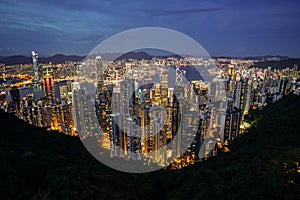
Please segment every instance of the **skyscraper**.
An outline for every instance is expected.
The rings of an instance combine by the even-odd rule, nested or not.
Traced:
[[[103,69],[102,58],[101,56],[96,56],[95,61],[97,72],[97,76],[98,74],[97,79],[98,80],[100,80],[100,74],[102,74],[102,71],[100,70],[103,70],[102,67]]]
[[[50,74],[49,75],[48,71],[44,78],[44,88],[45,96],[53,103],[55,100],[55,94],[54,85],[54,81]]]
[[[34,82],[39,82],[40,77],[39,76],[38,58],[38,53],[36,51],[32,51],[32,57],[34,72]]]

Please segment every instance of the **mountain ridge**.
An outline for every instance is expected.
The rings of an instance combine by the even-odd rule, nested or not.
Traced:
[[[294,67],[294,65],[296,65],[300,66],[300,58],[291,58],[287,59],[278,61],[268,61],[256,62],[251,66],[253,67],[266,68],[270,66],[271,67],[277,69],[283,69],[287,67]]]
[[[124,59],[127,60],[130,58],[141,60],[142,59],[149,60],[153,58],[165,58],[172,57],[181,58],[183,57],[169,52],[161,50],[160,51],[156,50],[148,49],[144,49],[128,52],[124,54],[120,53],[105,53],[101,54],[104,60],[120,60]],[[274,66],[274,68],[290,67],[296,64],[300,65],[300,58],[291,58],[287,56],[283,56],[275,55],[277,56],[268,55],[266,56],[251,56],[245,57],[223,56],[214,56],[211,58],[234,58],[238,59],[238,58],[246,60],[248,59],[261,60],[265,60],[254,63],[253,67],[258,67],[265,68],[268,66]],[[56,54],[52,56],[41,56],[39,59],[39,63],[47,64],[47,63],[51,62],[55,64],[63,63],[67,61],[71,61],[75,62],[84,60],[86,58],[94,58],[98,55],[92,55],[84,56],[74,55]],[[0,56],[0,64],[10,65],[23,64],[32,64],[32,58],[28,56],[20,55],[13,55],[11,56]],[[270,58],[276,58],[280,59],[276,61],[272,60],[267,60]]]
[[[55,64],[63,63],[67,61],[75,61],[73,62],[82,61],[85,57],[86,56],[68,55],[61,54],[57,54],[49,57],[40,57],[38,60],[39,63],[47,64],[47,63],[51,62]],[[32,58],[27,56],[19,55],[14,55],[12,56],[11,56],[0,58],[0,63],[7,65],[26,64],[31,64],[32,62]]]

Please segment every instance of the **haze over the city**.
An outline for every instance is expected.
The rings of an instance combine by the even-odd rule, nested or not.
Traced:
[[[300,16],[300,2],[296,0],[279,1],[269,0],[262,1],[258,0],[251,1],[223,0],[210,1],[206,0],[196,1],[111,1],[81,0],[77,1],[67,0],[53,0],[49,1],[31,0],[26,1],[14,0],[0,0],[0,7],[1,16],[0,21],[1,28],[0,33],[0,56],[17,55],[30,55],[31,50],[37,50],[42,55],[53,55],[57,53],[87,55],[98,43],[119,32],[134,28],[151,26],[169,28],[186,34],[197,41],[213,56],[244,56],[283,55],[294,57],[300,57],[300,28],[298,24]]]

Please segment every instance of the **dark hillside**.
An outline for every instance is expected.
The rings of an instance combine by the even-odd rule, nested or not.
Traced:
[[[299,129],[300,109],[300,96],[290,95],[277,102],[265,108],[261,111],[254,111],[246,118],[253,123],[248,133],[242,136],[230,145],[231,153],[221,153],[217,156],[179,171],[168,170],[161,170],[156,172],[143,174],[129,174],[116,171],[103,165],[92,157],[84,147],[79,139],[54,132],[48,132],[43,129],[31,126],[11,115],[0,111],[1,136],[0,143],[0,199],[133,199],[300,199],[300,133]]]

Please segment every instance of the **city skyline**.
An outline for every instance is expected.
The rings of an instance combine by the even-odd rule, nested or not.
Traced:
[[[299,132],[300,104],[300,0],[254,0],[250,1],[224,0],[149,1],[145,0],[46,0],[0,0],[0,113],[1,117],[0,164],[0,199],[152,199],[300,199],[300,136]]]
[[[298,10],[300,3],[294,0],[284,1],[254,1],[241,3],[235,0],[225,1],[217,1],[159,2],[132,1],[128,3],[117,1],[80,1],[75,3],[71,1],[49,1],[45,3],[35,0],[25,2],[17,1],[1,1],[0,10],[2,14],[0,35],[1,41],[0,56],[6,56],[19,54],[28,56],[32,50],[36,50],[44,55],[53,55],[59,53],[67,54],[86,55],[100,42],[119,32],[134,28],[145,27],[159,27],[170,28],[188,35],[193,38],[205,48],[211,56],[253,56],[276,55],[295,57],[300,57],[298,47],[300,43],[300,28],[296,25],[300,16]]]
[[[160,58],[154,57],[149,60],[131,58],[106,62],[99,56],[76,62],[38,64],[38,52],[32,50],[32,64],[18,65],[1,65],[1,91],[0,108],[6,112],[13,114],[32,125],[72,136],[80,137],[84,145],[99,162],[118,170],[133,173],[140,173],[152,171],[168,166],[174,169],[179,169],[217,155],[221,152],[229,152],[228,145],[246,133],[252,125],[244,118],[255,109],[261,110],[268,105],[272,104],[290,93],[299,94],[299,69],[296,63],[292,68],[286,67],[282,69],[251,67],[255,60],[251,60],[224,58],[174,57]],[[119,165],[126,160],[127,165]]]

